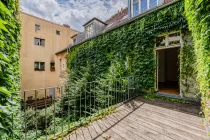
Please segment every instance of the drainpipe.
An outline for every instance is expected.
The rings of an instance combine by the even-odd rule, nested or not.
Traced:
[[[131,18],[131,0],[128,0],[128,20],[132,19]]]

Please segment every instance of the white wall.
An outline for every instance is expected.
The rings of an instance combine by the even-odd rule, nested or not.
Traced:
[[[165,82],[165,50],[160,50],[162,51],[158,51],[158,57],[159,61],[158,64],[159,62],[158,69],[158,81],[161,82]]]
[[[167,62],[166,68],[166,72],[167,70],[166,74],[167,76],[166,75],[167,79],[165,80],[170,81],[174,81],[178,82],[178,75],[179,77],[178,71],[179,67],[178,69],[178,49],[167,49],[166,52],[166,64]]]

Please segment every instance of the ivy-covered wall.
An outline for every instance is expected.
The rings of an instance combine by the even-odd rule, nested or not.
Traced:
[[[193,40],[191,34],[192,33],[188,31],[184,31],[182,34],[182,37],[184,46],[181,48],[179,58],[181,59],[180,72],[181,70],[180,77],[180,84],[181,88],[180,88],[184,98],[192,98],[199,99],[200,97],[200,93],[198,89],[197,78],[197,72],[195,68],[196,62],[195,52]]]
[[[209,135],[210,138],[210,0],[193,0],[195,1],[189,0],[185,0],[185,9],[187,20],[188,20],[189,28],[192,32],[193,39],[195,43],[196,66],[196,69],[198,73],[197,76],[198,81],[199,85],[199,89],[201,93],[202,98],[202,104],[203,112],[205,117],[205,121]]]
[[[181,75],[183,79],[182,87],[184,87],[182,91],[185,97],[194,98],[196,93],[198,89],[195,89],[194,93],[189,93],[188,88],[194,86],[193,84],[190,85],[188,81],[195,74],[193,66],[194,62],[194,56],[188,58],[188,54],[186,58],[184,53],[193,52],[194,49],[192,44],[190,44],[188,40],[190,35],[184,13],[184,5],[183,0],[174,4],[154,12],[146,15],[116,29],[112,31],[107,32],[91,40],[76,46],[72,49],[70,54],[68,57],[68,69],[76,75],[78,79],[81,79],[83,75],[82,73],[88,72],[90,76],[89,81],[93,81],[101,77],[106,78],[116,78],[129,76],[133,75],[138,76],[138,88],[143,91],[155,92],[155,88],[156,76],[155,77],[156,69],[156,58],[154,49],[156,37],[160,34],[181,30],[183,34],[184,40],[188,44],[181,49],[180,57],[183,63],[181,63],[182,71]],[[71,82],[71,76],[70,79]]]
[[[20,55],[19,57],[20,45],[19,37],[20,35],[20,24],[18,12],[19,8],[19,1],[17,0],[1,0],[0,3],[0,107],[0,139],[6,139],[10,134],[11,136],[12,128],[12,115],[11,115],[15,110],[15,104],[14,100],[15,98],[15,94],[13,99],[11,98],[11,94],[10,92],[19,90],[20,80],[20,72],[19,61]]]

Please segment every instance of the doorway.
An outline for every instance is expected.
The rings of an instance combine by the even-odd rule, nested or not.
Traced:
[[[157,75],[158,75],[157,82],[157,88],[159,92],[163,93],[176,95],[180,95],[179,82],[179,59],[178,57],[180,49],[178,48],[168,48],[166,49],[158,50],[157,53],[158,68]]]

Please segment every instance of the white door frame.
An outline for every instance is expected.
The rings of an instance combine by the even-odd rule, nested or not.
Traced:
[[[184,47],[183,35],[181,31],[176,31],[172,32],[166,33],[169,34],[177,32],[180,32],[180,43],[181,45],[174,46],[172,47],[173,46],[161,48],[156,48],[156,43],[155,45],[155,49],[154,49],[156,56],[156,62],[157,60],[156,64],[157,62],[156,71],[156,89],[158,92],[159,88],[159,83],[158,85],[159,81],[158,83],[159,79],[159,55],[158,51],[168,49],[176,48],[180,48],[179,53],[180,55],[181,51],[181,48]],[[179,63],[180,61],[179,66],[180,69],[179,76],[180,74],[179,81],[180,90],[179,93],[180,91],[179,95],[182,99],[183,98],[183,94],[181,88],[181,78],[182,64],[181,59],[179,59]],[[160,34],[162,35],[158,35],[160,36],[167,35],[165,34]],[[166,38],[166,42],[168,43],[168,41]]]

